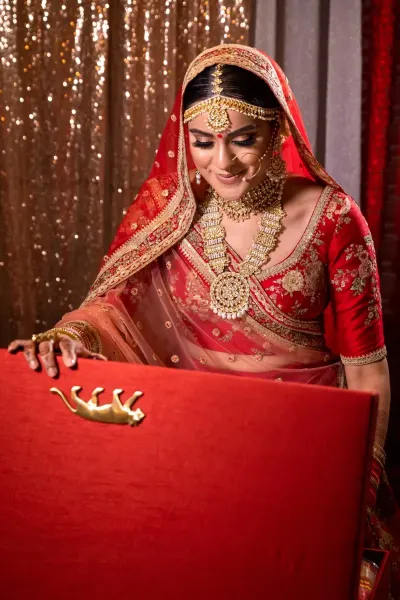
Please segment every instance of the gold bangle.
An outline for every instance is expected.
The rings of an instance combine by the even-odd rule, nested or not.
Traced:
[[[384,468],[385,463],[386,459],[386,454],[383,448],[376,442],[374,442],[373,447],[372,455],[375,460],[379,463],[382,468]]]
[[[62,327],[58,328],[56,327],[41,333],[32,335],[32,340],[36,343],[40,343],[44,341],[54,341],[58,340],[60,334],[65,335],[75,340],[80,341],[78,335],[73,333]]]
[[[64,330],[72,335],[75,335],[84,346],[88,350],[94,353],[102,353],[103,350],[100,336],[97,330],[89,323],[85,321],[70,321],[62,323],[62,326]]]

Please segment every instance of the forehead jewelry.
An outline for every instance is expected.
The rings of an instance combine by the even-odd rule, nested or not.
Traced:
[[[212,75],[212,90],[213,96],[205,100],[195,104],[186,110],[184,114],[184,123],[187,123],[201,114],[208,113],[207,123],[211,130],[217,133],[225,132],[231,124],[229,117],[228,110],[232,110],[255,119],[266,120],[274,120],[279,117],[280,109],[270,109],[257,106],[238,99],[225,96],[222,84],[222,80],[223,64],[217,64]]]

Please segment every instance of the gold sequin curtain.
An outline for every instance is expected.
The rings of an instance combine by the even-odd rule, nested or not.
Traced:
[[[3,347],[14,337],[24,337],[50,326],[64,313],[79,305],[95,276],[100,262],[124,213],[149,172],[163,127],[188,63],[202,50],[220,43],[248,43],[252,0],[41,0],[0,0],[0,300],[1,322],[0,343]]]

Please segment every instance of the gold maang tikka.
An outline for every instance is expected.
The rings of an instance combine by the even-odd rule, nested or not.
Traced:
[[[203,101],[196,103],[185,111],[184,116],[184,123],[187,123],[201,114],[208,113],[207,123],[211,130],[217,133],[221,133],[227,130],[231,124],[229,117],[228,110],[233,110],[251,118],[263,120],[275,120],[279,115],[281,111],[278,109],[270,109],[256,106],[235,98],[224,96],[223,91],[222,80],[223,64],[217,64],[212,75],[212,88],[213,96]]]

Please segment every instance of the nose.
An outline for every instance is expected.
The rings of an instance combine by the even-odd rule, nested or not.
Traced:
[[[218,139],[216,146],[216,151],[214,160],[214,164],[220,171],[224,171],[228,172],[233,160],[234,156],[230,148],[230,144],[223,139]]]

